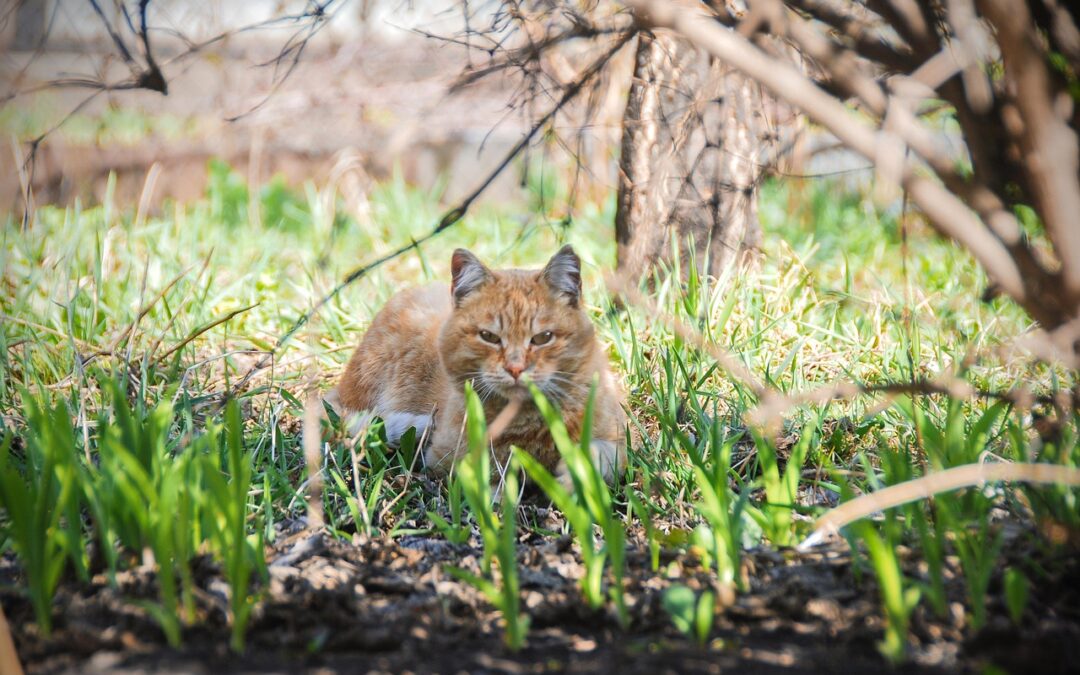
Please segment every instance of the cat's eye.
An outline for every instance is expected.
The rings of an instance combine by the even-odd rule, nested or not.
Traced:
[[[479,335],[482,340],[491,344],[500,344],[500,337],[491,332],[486,330],[480,330]]]
[[[550,343],[554,336],[551,331],[545,331],[532,336],[531,343],[536,346],[542,346]]]

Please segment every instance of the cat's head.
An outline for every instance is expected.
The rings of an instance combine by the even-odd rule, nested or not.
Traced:
[[[485,399],[495,395],[505,398],[524,386],[524,379],[530,379],[548,396],[560,399],[583,386],[574,377],[592,357],[594,346],[594,327],[581,308],[581,261],[568,244],[554,255],[542,270],[491,270],[467,250],[457,249],[452,256],[452,292],[454,308],[440,335],[440,350],[447,373],[458,382],[472,380],[479,395]]]

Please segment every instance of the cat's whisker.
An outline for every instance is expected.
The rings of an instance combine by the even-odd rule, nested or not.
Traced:
[[[577,385],[571,382],[563,383],[552,379],[548,379],[538,384],[541,391],[549,398],[560,404],[566,400],[572,391],[570,388]]]
[[[482,401],[487,401],[494,392],[494,388],[489,381],[484,378],[479,378],[474,381],[474,386],[478,395]]]
[[[477,370],[475,371],[469,371],[461,375],[462,379],[470,381],[479,398],[485,402],[496,392],[495,387],[489,380],[486,371]]]
[[[571,379],[558,376],[548,376],[544,381],[541,386],[543,390],[545,385],[556,387],[563,390],[573,390],[579,392],[586,393],[589,391],[589,387]]]
[[[545,373],[544,377],[557,380],[584,389],[589,389],[589,385],[583,382],[579,382],[572,374],[565,374],[559,370],[553,370],[553,373]]]
[[[550,381],[555,381],[588,390],[589,386],[570,377],[556,374],[549,374],[544,377]]]

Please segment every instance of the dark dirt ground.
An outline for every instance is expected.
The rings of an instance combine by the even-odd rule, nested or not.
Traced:
[[[718,614],[709,646],[700,649],[674,629],[660,603],[663,590],[675,581],[701,588],[710,581],[693,554],[664,554],[659,574],[652,572],[639,540],[627,560],[632,627],[622,632],[611,614],[588,610],[575,583],[582,570],[570,541],[527,533],[519,542],[523,605],[532,622],[527,646],[515,655],[503,646],[498,615],[477,592],[443,572],[444,564],[478,571],[479,544],[456,546],[440,539],[417,536],[346,543],[301,533],[281,538],[270,554],[270,577],[251,623],[244,657],[229,652],[223,583],[210,560],[195,564],[201,625],[185,630],[182,650],[169,649],[155,623],[130,600],[155,599],[153,575],[139,570],[121,573],[113,589],[101,573],[89,586],[66,582],[56,596],[53,637],[44,640],[33,627],[31,603],[18,591],[20,574],[9,554],[0,565],[0,595],[20,656],[29,673],[408,672],[617,672],[621,673],[720,672],[733,669],[745,673],[879,672],[890,669],[875,648],[882,633],[879,598],[871,573],[859,574],[844,541],[810,552],[751,550],[743,560],[751,588]],[[1016,628],[1007,617],[999,583],[991,584],[988,627],[973,637],[965,629],[960,580],[951,580],[952,611],[943,621],[921,607],[913,615],[911,661],[897,672],[1073,672],[1080,661],[1080,560],[1060,555],[1037,563],[1065,570],[1054,587],[1034,584],[1024,623]]]

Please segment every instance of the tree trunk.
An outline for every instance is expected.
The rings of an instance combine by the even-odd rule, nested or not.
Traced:
[[[758,189],[775,133],[771,132],[759,87],[666,31],[639,35],[633,79],[624,116],[616,222],[618,269],[632,279],[639,279],[657,261],[670,260],[675,237],[684,263],[693,259],[699,271],[717,276],[747,249],[757,248],[761,235],[757,211]]]

